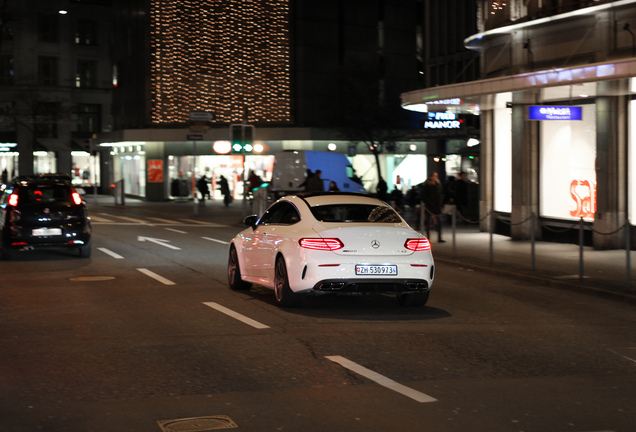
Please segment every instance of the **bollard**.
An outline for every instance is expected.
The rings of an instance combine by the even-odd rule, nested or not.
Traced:
[[[532,223],[531,224],[531,271],[534,272],[536,271],[536,266],[535,243],[535,239],[536,221],[535,214],[533,211],[531,214]]]
[[[457,258],[456,249],[456,218],[457,210],[456,205],[452,205],[454,206],[451,206],[451,210],[452,232],[452,256],[455,260]]]
[[[490,264],[493,265],[494,263],[493,239],[494,221],[494,212],[492,209],[490,213],[489,227],[489,231],[490,239],[489,243],[490,251],[489,250],[490,256]]]
[[[631,292],[631,233],[629,219],[626,218],[624,227],[625,231],[625,238],[626,260],[626,290]]]
[[[579,249],[580,247],[579,256],[579,280],[582,281],[584,277],[584,251],[583,247],[584,239],[584,231],[583,233],[584,223],[582,216],[579,223]]]

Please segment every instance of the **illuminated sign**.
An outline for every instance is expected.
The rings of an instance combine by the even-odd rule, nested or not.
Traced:
[[[596,182],[588,180],[580,180],[574,179],[570,185],[570,193],[575,207],[570,210],[570,215],[577,218],[593,218],[596,211],[597,201],[597,187]]]
[[[582,107],[578,106],[528,106],[528,120],[582,120]]]
[[[457,115],[455,113],[445,112],[428,112],[428,118],[422,121],[422,128],[426,130],[455,129],[460,129],[462,125],[463,121],[459,119],[457,119]]]

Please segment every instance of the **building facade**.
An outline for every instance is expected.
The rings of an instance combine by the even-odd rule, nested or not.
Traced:
[[[113,8],[109,0],[73,0],[65,2],[5,0],[2,5],[0,23],[0,169],[7,172],[8,179],[20,174],[51,172],[63,172],[71,174],[76,184],[91,185],[99,182],[100,167],[90,155],[91,139],[97,134],[112,129],[111,100],[111,77],[109,17]]]
[[[513,239],[528,239],[532,236],[554,238],[557,230],[565,231],[583,221],[588,241],[599,249],[623,247],[636,217],[635,148],[634,103],[636,68],[636,39],[632,30],[636,24],[636,1],[584,1],[564,0],[478,1],[477,20],[479,31],[465,40],[466,47],[479,52],[481,59],[481,80],[408,92],[402,95],[403,108],[423,112],[436,111],[479,112],[481,125],[481,190],[480,211],[483,229],[508,230]],[[489,225],[494,220],[506,220],[508,229]],[[492,213],[498,218],[484,217]]]
[[[454,82],[477,71],[476,55],[465,51],[460,41],[471,32],[451,32],[440,23],[456,24],[459,18],[440,20],[440,16],[457,16],[456,10],[440,8],[441,1],[409,0],[258,1],[206,0],[137,0],[122,2],[115,8],[114,55],[117,83],[114,95],[115,128],[112,133],[101,134],[97,140],[112,152],[114,180],[125,178],[126,192],[159,200],[171,197],[175,180],[192,184],[191,179],[200,175],[234,177],[252,169],[265,178],[271,170],[274,152],[284,149],[334,151],[348,154],[368,190],[374,191],[377,180],[377,162],[359,130],[388,129],[389,119],[395,119],[391,128],[396,130],[378,162],[390,188],[398,186],[405,189],[426,179],[427,148],[443,140],[440,152],[445,154],[447,137],[416,135],[422,116],[401,111],[399,94],[427,83]],[[229,125],[245,121],[256,126],[254,151],[245,157],[228,153]],[[214,119],[203,124],[191,124],[189,113],[211,113]],[[435,38],[430,22],[447,35],[444,43],[424,43],[429,38]],[[148,175],[150,164],[157,175]],[[355,124],[359,136],[351,132]]]

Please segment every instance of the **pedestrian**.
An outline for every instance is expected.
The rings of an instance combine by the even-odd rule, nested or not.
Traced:
[[[197,184],[197,188],[199,191],[201,195],[201,199],[202,205],[205,201],[206,196],[210,198],[210,194],[208,186],[208,181],[206,175],[204,175],[198,180]]]
[[[455,198],[455,203],[460,214],[465,217],[464,215],[468,201],[468,183],[464,172],[460,172],[458,175]]]
[[[442,238],[442,228],[440,218],[442,212],[443,200],[443,196],[442,187],[437,172],[433,171],[422,185],[422,198],[425,209],[425,219],[426,235],[430,240],[430,235],[431,225],[434,225],[438,233],[438,242],[445,242]]]
[[[309,192],[324,192],[325,190],[323,181],[321,178],[321,170],[316,170],[312,176],[307,179],[306,189],[305,190]]]
[[[329,188],[328,190],[331,192],[337,192],[341,190],[338,187],[336,182],[334,181],[330,181]]]
[[[219,188],[221,192],[224,197],[224,205],[227,207],[232,202],[233,198],[232,198],[228,182],[226,178],[222,175],[221,174],[219,181]]]
[[[387,200],[387,196],[388,188],[386,181],[381,177],[380,177],[377,185],[376,188],[377,195],[379,199],[385,201]]]
[[[297,187],[306,191],[307,191],[307,186],[311,177],[313,177],[314,173],[309,169],[306,169],[305,180]]]

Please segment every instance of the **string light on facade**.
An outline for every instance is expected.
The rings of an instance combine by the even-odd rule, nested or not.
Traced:
[[[203,111],[214,112],[218,123],[242,122],[245,108],[249,110],[249,121],[257,123],[286,123],[291,121],[291,100],[289,14],[289,0],[151,0],[151,114],[153,123],[182,123],[188,121],[189,111]]]
[[[497,13],[495,12],[502,10],[507,6],[507,2],[505,1],[493,1],[491,7],[491,14],[493,15]]]

